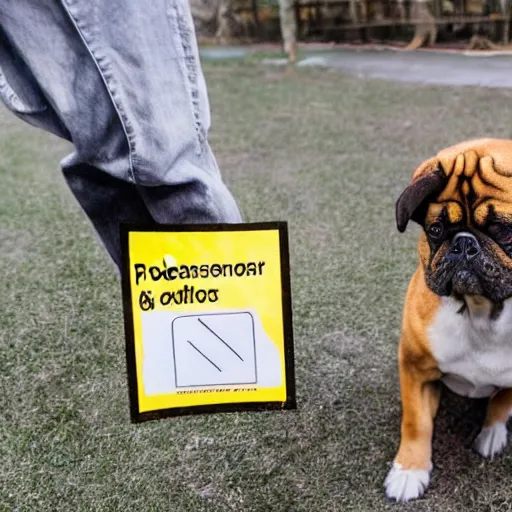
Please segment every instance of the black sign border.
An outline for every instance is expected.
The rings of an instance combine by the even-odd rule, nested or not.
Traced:
[[[229,224],[162,224],[146,226],[123,223],[120,227],[120,234],[122,257],[121,278],[126,347],[126,359],[131,423],[139,423],[172,417],[196,414],[230,412],[284,410],[293,410],[297,408],[296,395],[291,287],[288,230],[287,222],[282,221],[272,222]],[[134,232],[161,232],[262,231],[264,230],[275,230],[279,231],[283,322],[284,336],[284,347],[287,396],[285,402],[250,402],[222,404],[215,404],[170,408],[143,412],[139,412],[133,314],[130,280],[129,233]]]

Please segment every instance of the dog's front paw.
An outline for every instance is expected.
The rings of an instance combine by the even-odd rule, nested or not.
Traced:
[[[386,496],[399,502],[406,502],[421,497],[428,486],[430,478],[430,471],[426,470],[403,470],[401,464],[394,462],[392,467],[387,476],[384,484],[386,492]]]
[[[479,454],[486,458],[490,458],[492,460],[494,456],[498,454],[503,450],[507,443],[507,428],[505,423],[498,422],[493,425],[494,426],[482,428],[474,443],[474,447]]]

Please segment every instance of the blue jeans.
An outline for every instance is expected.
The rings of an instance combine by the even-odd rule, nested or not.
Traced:
[[[75,151],[61,162],[63,173],[71,190],[90,219],[116,264],[121,262],[119,223],[184,223],[241,222],[241,217],[235,201],[223,182],[207,139],[210,122],[209,104],[188,0],[0,0],[0,96],[7,107],[24,121],[71,141]]]

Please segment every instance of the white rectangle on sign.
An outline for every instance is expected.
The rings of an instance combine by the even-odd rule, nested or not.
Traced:
[[[172,323],[172,337],[176,384],[176,388],[223,385],[255,384],[257,380],[254,320],[249,312],[178,316]]]

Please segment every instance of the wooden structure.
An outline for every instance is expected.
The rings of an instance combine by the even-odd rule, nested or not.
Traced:
[[[510,36],[510,17],[509,0],[432,0],[427,3],[410,0],[295,0],[298,41],[335,41],[404,40],[418,37],[418,30],[430,30],[432,39],[448,40],[469,39],[473,36],[484,36],[495,42],[508,44]],[[239,0],[244,3],[236,5],[236,11],[246,18],[252,18],[253,34],[268,39],[272,34],[272,30],[264,30],[267,24],[275,29],[279,14],[278,0]]]
[[[328,40],[337,39],[344,33],[343,40],[356,38],[366,41],[373,37],[389,39],[410,34],[415,27],[422,27],[426,31],[430,25],[435,33],[452,34],[454,39],[462,33],[468,36],[475,35],[485,35],[496,41],[508,44],[509,36],[510,17],[508,12],[503,12],[503,6],[497,2],[459,1],[436,0],[426,3],[407,0],[402,1],[368,0],[298,0],[296,5],[299,34],[307,37],[324,35]],[[301,13],[306,9],[308,17]]]

